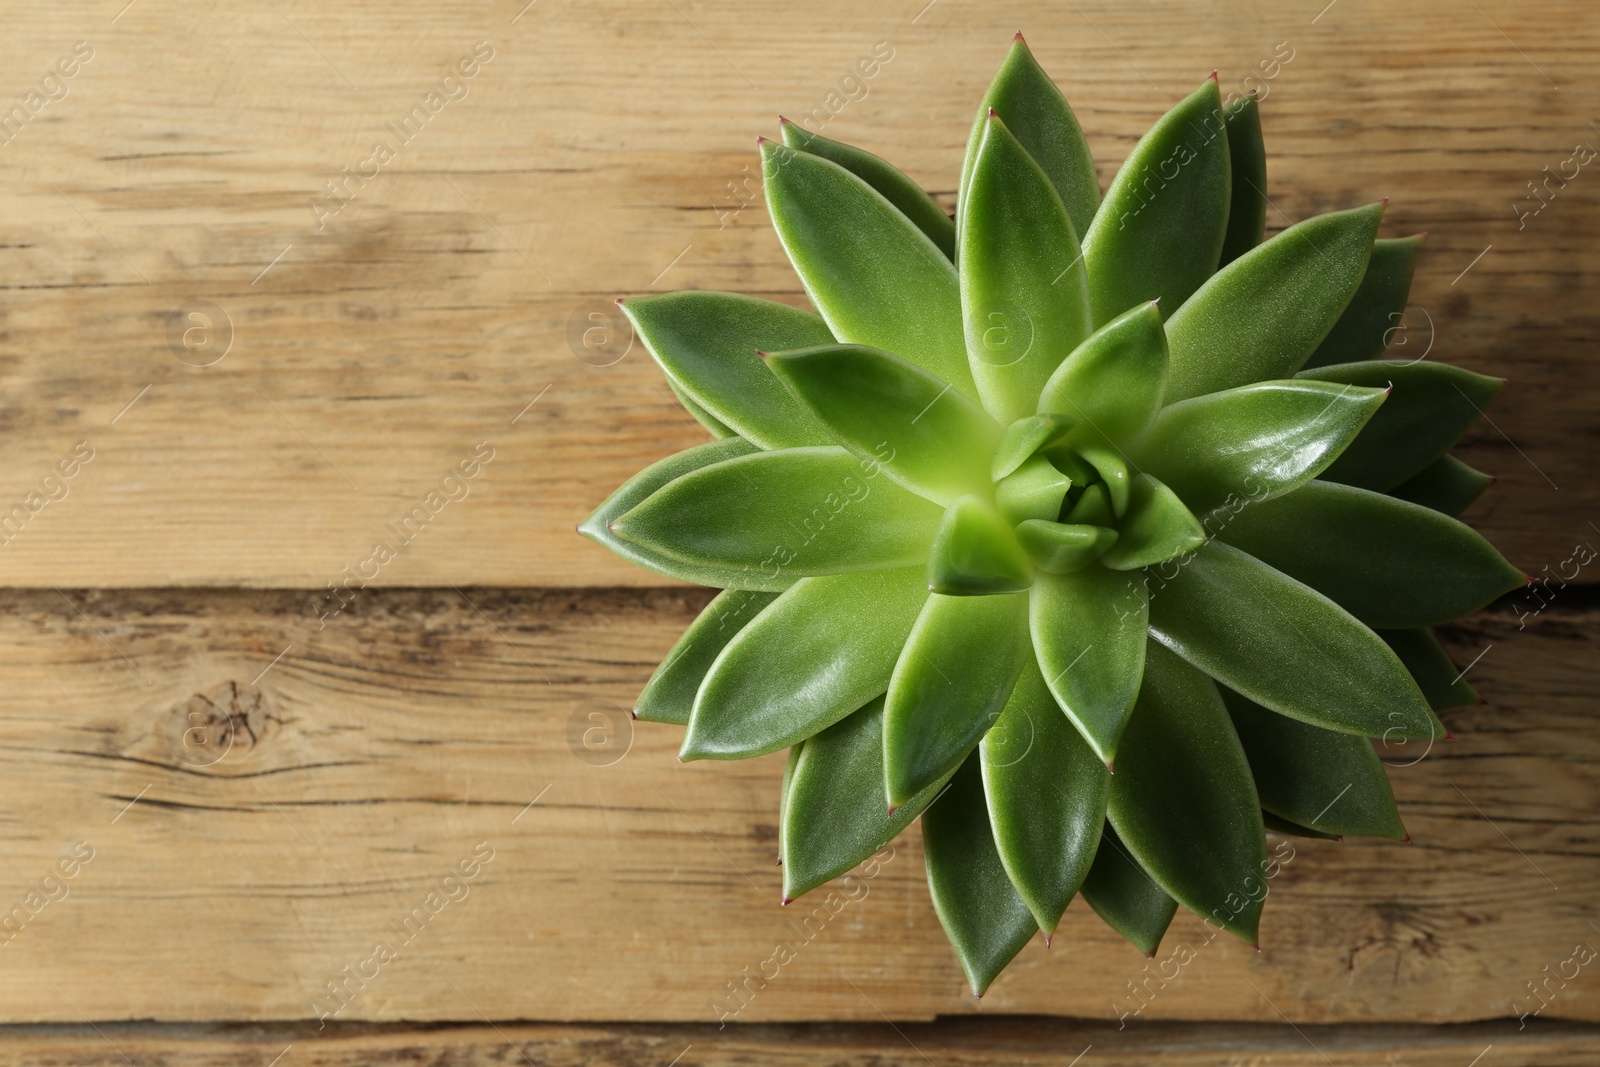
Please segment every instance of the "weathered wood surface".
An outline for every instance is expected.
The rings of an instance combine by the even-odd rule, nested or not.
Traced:
[[[1491,703],[1445,716],[1460,740],[1390,773],[1413,843],[1297,841],[1272,886],[1260,955],[1181,916],[1151,967],[1080,904],[1070,909],[1053,949],[1032,943],[980,1003],[970,997],[930,907],[914,829],[873,877],[811,897],[780,910],[774,820],[781,759],[679,765],[679,728],[631,723],[622,710],[705,596],[696,591],[527,592],[471,589],[373,592],[318,632],[306,592],[13,591],[0,611],[0,754],[6,776],[4,906],[35,910],[0,938],[0,1000],[7,1022],[148,1019],[181,1021],[482,1019],[736,1021],[928,1019],[937,1014],[1051,1013],[1137,1026],[1154,1019],[1435,1022],[1506,1019],[1539,1006],[1526,984],[1569,971],[1537,1019],[1600,1020],[1600,964],[1569,964],[1577,944],[1600,946],[1600,744],[1592,725],[1600,612],[1555,603],[1521,630],[1504,610],[1452,630],[1452,650]],[[761,970],[782,941],[798,956],[736,1000],[728,987]],[[73,877],[44,882],[58,862],[88,850]],[[367,974],[336,1001],[326,984],[347,982],[346,967]],[[489,853],[470,879],[444,877]],[[1388,754],[1399,765],[1422,756],[1415,746]],[[397,958],[371,962],[381,940]]]
[[[93,52],[0,147],[0,512],[22,502],[81,441],[95,457],[0,553],[0,584],[18,586],[260,585],[319,588],[356,564],[481,441],[496,458],[377,581],[383,584],[659,585],[571,534],[576,520],[643,463],[699,440],[638,345],[621,358],[568,343],[616,295],[691,286],[802,298],[764,217],[751,141],[782,113],[831,115],[825,131],[882,151],[948,199],[973,107],[1014,30],[1022,28],[1079,109],[1105,182],[1140,131],[1215,66],[1230,90],[1265,89],[1273,223],[1389,195],[1387,234],[1430,231],[1404,348],[1513,379],[1462,455],[1504,479],[1475,513],[1490,536],[1530,571],[1565,558],[1600,508],[1592,477],[1600,239],[1592,167],[1530,200],[1528,187],[1593,143],[1600,20],[1588,0],[1220,3],[1062,4],[927,2],[790,4],[429,0],[352,7],[293,1],[208,7],[163,0],[23,4],[7,16],[0,103],[24,102],[79,40]],[[389,131],[480,40],[494,52],[406,144]],[[398,151],[330,217],[310,206],[369,160],[379,139]],[[217,333],[174,343],[170,327],[209,300]],[[867,81],[842,81],[880,40],[894,56]]]

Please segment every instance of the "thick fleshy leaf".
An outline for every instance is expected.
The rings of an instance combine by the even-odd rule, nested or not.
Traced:
[[[1464,672],[1456,667],[1432,633],[1424,628],[1400,630],[1381,630],[1377,633],[1394,651],[1410,673],[1432,708],[1436,711],[1480,703],[1480,697],[1472,686],[1464,680]]]
[[[946,512],[933,541],[927,568],[928,588],[935,593],[958,596],[967,596],[1017,592],[1028,588],[1032,579],[1032,568],[1010,525],[995,508],[975,494],[959,498]]]
[[[1378,636],[1321,594],[1227,544],[1212,539],[1175,576],[1150,592],[1150,635],[1221,683],[1278,713],[1324,728],[1368,737],[1411,738],[1442,737],[1445,732],[1400,660]]]
[[[796,123],[780,118],[781,135],[785,145],[826,158],[850,171],[882,195],[936,244],[946,256],[953,260],[955,252],[955,223],[920,186],[887,160],[865,150],[812,133]]]
[[[1215,272],[1224,239],[1230,193],[1229,150],[1217,81],[1212,77],[1161,118],[1139,141],[1114,179],[1082,243],[1088,269],[1095,324],[1105,324],[1137,304],[1159,299],[1170,316]]]
[[[643,721],[687,725],[696,695],[706,674],[722,649],[768,605],[777,597],[776,593],[728,589],[717,595],[683,634],[672,650],[657,668],[635,702],[633,715]]]
[[[1219,264],[1223,267],[1254,247],[1261,241],[1265,228],[1267,176],[1266,159],[1258,104],[1254,95],[1247,95],[1224,106],[1224,114],[1230,158],[1231,190],[1227,228]]]
[[[1369,739],[1321,729],[1268,710],[1226,688],[1221,693],[1249,763],[1262,808],[1299,825],[1329,834],[1380,837],[1398,840],[1406,836],[1385,771]]]
[[[1071,417],[1055,414],[1037,414],[1016,420],[1006,428],[991,460],[990,474],[993,480],[998,481],[1014,471],[1042,448],[1063,438],[1076,422]]]
[[[785,578],[908,565],[923,561],[942,510],[892,482],[870,461],[860,460],[841,447],[821,446],[742,455],[694,470],[672,481],[610,523],[609,530],[629,543],[697,567],[747,573],[772,585]]]
[[[1327,833],[1297,824],[1263,809],[1262,816],[1265,829],[1270,832],[1301,837],[1330,840],[1342,840],[1341,835]]]
[[[722,461],[758,452],[757,447],[741,438],[733,437],[709,443],[677,453],[649,466],[622,485],[577,527],[578,532],[623,558],[653,573],[705,586],[780,591],[793,584],[796,576],[748,566],[737,567],[694,565],[623,539],[612,531],[611,524],[666,485],[683,475]]]
[[[1088,486],[1074,504],[1065,519],[1066,523],[1114,527],[1116,520],[1111,508],[1109,495],[1103,485],[1095,484]]]
[[[784,860],[782,830],[786,820],[789,798],[795,771],[805,742],[800,742],[790,747],[786,761],[780,791],[778,820],[780,832],[777,864],[782,865]]]
[[[748,440],[769,449],[831,443],[829,437],[764,368],[756,350],[792,349],[832,343],[833,337],[822,319],[813,313],[776,302],[734,293],[703,291],[684,291],[628,299],[618,302],[640,338],[668,376],[675,391]]]
[[[1167,348],[1159,311],[1154,301],[1135,307],[1106,324],[1075,349],[1050,376],[1038,398],[1038,411],[1064,414],[1079,420],[1086,429],[1111,442],[1123,443],[1143,431],[1160,406],[1167,370]]]
[[[928,885],[936,913],[956,953],[975,996],[980,996],[1039,928],[1028,907],[1013,886],[998,853],[990,825],[979,762],[975,756],[967,759],[951,779],[949,787],[923,814],[921,822]]]
[[[1014,886],[1032,911],[1041,931],[1049,936],[1085,878],[1101,838],[1110,776],[1096,755],[1062,713],[1031,655],[1003,712],[979,746],[990,820],[998,852]]]
[[[688,413],[716,439],[739,436],[735,430],[722,422],[694,400],[677,381],[666,375],[667,383],[673,394]]]
[[[762,149],[765,189],[773,225],[811,300],[838,341],[874,346],[910,359],[974,400],[978,396],[967,364],[956,267],[932,241],[883,196],[858,177],[827,159],[764,139]]]
[[[965,493],[986,490],[990,483],[989,459],[1000,439],[1001,428],[974,402],[905,358],[867,346],[838,344],[766,355],[767,366],[810,414],[840,444],[864,460],[879,464],[886,475],[914,492],[945,507]]]
[[[1127,510],[1118,527],[1119,537],[1101,559],[1102,565],[1117,570],[1133,570],[1153,565],[1197,549],[1207,538],[1198,520],[1171,489],[1150,475],[1141,473],[1132,477]]]
[[[1483,413],[1505,381],[1442,363],[1369,360],[1316,368],[1296,376],[1298,380],[1310,379],[1378,388],[1392,387],[1391,395],[1359,435],[1321,475],[1323,479],[1380,491],[1391,490],[1439,459]]]
[[[979,108],[969,139],[960,182],[960,200],[964,203],[986,121],[991,110],[1003,121],[1054,185],[1078,235],[1086,233],[1101,199],[1091,152],[1069,105],[1047,73],[1040,67],[1019,33],[1008,55],[993,80]]]
[[[786,805],[780,817],[780,845],[784,858],[784,898],[792,900],[853,868],[892,840],[919,815],[944,787],[948,779],[937,780],[891,815],[885,810],[883,788],[883,699],[879,698],[806,741],[792,772]]]
[[[1118,531],[1103,526],[1066,524],[1032,519],[1021,522],[1015,529],[1015,537],[1037,567],[1052,574],[1065,574],[1080,570],[1101,558],[1118,540]]]
[[[1315,367],[1375,358],[1381,354],[1401,324],[1423,239],[1421,235],[1396,239],[1379,239],[1374,242],[1370,259],[1359,287],[1341,316],[1304,366]],[[1404,344],[1403,332],[1396,343]]]
[[[1081,890],[1086,902],[1110,927],[1148,957],[1154,957],[1164,934],[1176,912],[1177,904],[1142,868],[1108,823],[1104,826],[1102,839]]]
[[[1241,256],[1213,276],[1183,307],[1170,314],[1166,325],[1171,364],[1165,399],[1170,403],[1263,380],[1284,378],[1298,371],[1337,320],[1360,284],[1382,213],[1381,203],[1318,216],[1289,228]]]
[[[966,340],[972,374],[986,408],[1006,424],[1034,412],[1041,387],[1055,369],[1091,332],[1088,280],[1075,231],[1056,190],[1034,159],[993,113],[985,122],[963,204],[957,256]]]
[[[1120,767],[1112,779],[1107,814],[1123,843],[1164,890],[1187,908],[1249,942],[1256,941],[1262,904],[1266,895],[1266,861],[1261,806],[1246,757],[1213,680],[1155,642],[1150,643],[1138,700],[1121,747]]]
[[[1094,468],[1106,490],[1113,514],[1116,518],[1122,518],[1127,510],[1131,485],[1130,466],[1127,456],[1119,449],[1113,446],[1086,442],[1076,445],[1076,453]]]
[[[927,595],[921,567],[804,579],[782,595],[729,642],[714,661],[698,693],[680,755],[685,760],[704,758],[735,759],[762,755],[808,738],[885,692],[901,650]]]
[[[897,808],[954,768],[1000,714],[1030,653],[1027,630],[1027,593],[956,597],[930,593],[897,661],[888,689],[884,734],[884,778],[889,808]]]
[[[1378,493],[1330,482],[1313,481],[1282,497],[1241,509],[1217,536],[1281,572],[1321,592],[1368,626],[1396,629],[1436,625],[1476,611],[1500,595],[1525,584],[1527,576],[1507,562],[1478,532],[1440,512]]]
[[[1070,719],[1104,762],[1112,763],[1139,688],[1145,660],[1148,602],[1145,585],[1139,577],[1092,565],[1069,574],[1039,574],[1030,592],[1030,627],[1037,661],[1050,689]]]
[[[1430,464],[1421,471],[1390,491],[1393,496],[1429,507],[1456,518],[1481,495],[1496,479],[1480,472],[1452,456],[1446,455]]]
[[[1033,519],[1055,520],[1058,516],[1071,483],[1049,460],[1041,456],[1034,456],[1000,481],[995,487],[995,502],[1001,513],[1013,524]]]
[[[1319,474],[1345,449],[1384,401],[1385,390],[1303,380],[1263,382],[1187,400],[1162,409],[1134,455],[1139,467],[1169,485],[1202,522],[1216,510],[1236,511],[1247,502],[1257,502],[1289,492]]]

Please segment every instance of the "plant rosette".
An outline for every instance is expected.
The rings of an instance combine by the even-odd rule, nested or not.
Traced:
[[[975,993],[980,994],[1037,930],[1049,938],[1075,894],[1142,952],[1154,953],[1179,904],[1250,943],[1258,943],[1268,830],[1314,836],[1407,837],[1373,740],[1421,747],[1446,733],[1435,712],[1477,701],[1427,628],[1477,610],[1526,578],[1457,517],[1492,480],[1447,454],[1503,382],[1439,363],[1383,360],[1386,334],[1405,306],[1421,238],[1378,239],[1381,202],[1309,218],[1264,241],[1266,169],[1257,100],[1222,103],[1215,74],[1153,125],[1103,195],[1075,114],[1019,36],[976,112],[952,217],[888,161],[788,123],[759,145],[769,215],[815,312],[739,294],[691,291],[629,299],[621,305],[680,400],[717,440],[662,459],[621,486],[579,531],[655,574],[722,589],[651,677],[635,708],[638,719],[686,726],[682,759],[740,759],[789,750],[778,809],[785,902],[842,875],[920,818],[931,900]]]

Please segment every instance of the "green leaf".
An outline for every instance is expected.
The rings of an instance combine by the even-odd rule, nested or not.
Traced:
[[[884,776],[889,808],[897,808],[955,767],[1001,713],[1029,654],[1026,593],[985,596],[929,595],[896,663],[887,696],[884,735]]]
[[[920,567],[801,579],[731,640],[714,661],[699,690],[679,758],[739,759],[762,755],[805,740],[886,691],[896,661],[927,595]]]
[[[1294,225],[1233,261],[1199,289],[1190,301],[1169,316],[1166,327],[1171,361],[1166,397],[1168,403],[1268,379],[1285,378],[1300,368],[1336,322],[1360,283],[1382,214],[1381,203],[1322,215]]]
[[[1219,263],[1223,267],[1255,247],[1262,239],[1265,227],[1267,176],[1266,158],[1257,99],[1251,94],[1225,105],[1224,116],[1230,157],[1231,189],[1227,228]]]
[[[1136,306],[1100,328],[1073,351],[1050,376],[1038,398],[1038,411],[1069,415],[1106,440],[1121,443],[1131,439],[1144,430],[1160,406],[1167,370],[1167,346],[1159,312],[1154,301]]]
[[[1283,834],[1317,839],[1334,840],[1342,840],[1341,835],[1327,833],[1294,823],[1263,809],[1262,814],[1265,830]]]
[[[1506,562],[1486,540],[1469,527],[1434,510],[1363,489],[1316,480],[1283,497],[1242,509],[1219,533],[1221,539],[1322,593],[1370,627],[1407,628],[1439,624],[1471,613],[1526,582],[1526,575]]]
[[[969,758],[951,778],[948,790],[924,812],[921,822],[928,885],[936,913],[956,953],[975,996],[980,996],[1038,929],[1034,917],[1010,881],[996,848],[987,810],[978,758]]]
[[[1000,428],[978,405],[916,365],[891,353],[860,345],[830,345],[787,352],[766,353],[766,365],[823,429],[856,456],[879,465],[892,480],[944,507],[966,493],[986,490],[990,484],[989,459],[1000,438]]]
[[[633,716],[643,721],[687,725],[696,694],[707,672],[722,649],[768,605],[777,597],[776,593],[728,589],[718,594],[687,629],[669,654],[657,668],[635,702]]]
[[[1103,526],[1064,524],[1050,521],[1030,519],[1019,524],[1015,531],[1016,539],[1039,569],[1055,574],[1065,574],[1080,570],[1102,557],[1118,540],[1118,531]]]
[[[780,118],[781,137],[786,145],[830,160],[859,177],[891,203],[933,242],[952,261],[955,253],[955,223],[940,206],[915,182],[889,162],[865,150],[812,133],[796,123]]]
[[[1117,570],[1139,569],[1194,551],[1206,541],[1206,534],[1199,522],[1172,490],[1151,475],[1143,473],[1133,476],[1127,510],[1119,526],[1119,535],[1115,543],[1101,559],[1102,565]]]
[[[1313,727],[1269,710],[1225,688],[1221,693],[1249,763],[1262,808],[1300,826],[1335,835],[1372,836],[1398,840],[1406,836],[1385,771],[1369,739]]]
[[[823,320],[815,314],[772,301],[726,292],[685,291],[629,299],[618,303],[684,403],[697,405],[719,422],[763,448],[774,449],[831,443],[829,437],[764,368],[756,350],[790,349],[830,343],[834,340]]]
[[[991,460],[990,476],[997,482],[1013,472],[1042,448],[1063,438],[1076,423],[1072,418],[1055,414],[1038,414],[1017,420],[1006,428]]]
[[[1429,507],[1456,518],[1470,506],[1495,479],[1478,471],[1452,456],[1446,454],[1403,483],[1389,491],[1393,496]]]
[[[1166,114],[1140,140],[1113,181],[1083,241],[1095,323],[1105,324],[1141,302],[1160,299],[1171,315],[1215,272],[1223,243],[1230,194],[1229,153],[1218,84],[1213,77]]]
[[[790,793],[796,768],[805,743],[801,742],[789,748],[780,790],[778,822],[780,830],[777,864],[781,866],[784,860],[782,829],[786,821]]]
[[[784,856],[783,897],[790,901],[844,873],[889,843],[927,807],[944,787],[949,776],[935,782],[890,815],[885,810],[883,789],[883,701],[880,697],[805,742],[793,772],[786,805],[780,817],[780,846]]]
[[[665,376],[668,385],[673,394],[688,413],[716,439],[724,439],[730,437],[739,436],[735,430],[723,423],[693,399],[678,382],[669,376]]]
[[[1164,583],[1150,593],[1150,635],[1222,684],[1273,710],[1325,729],[1369,737],[1416,738],[1443,737],[1444,730],[1395,654],[1371,631],[1323,595],[1230,546],[1213,539],[1171,578],[1158,571]]]
[[[1032,414],[1043,382],[1091,331],[1088,280],[1075,231],[1055,187],[1006,126],[991,113],[985,122],[963,203],[957,259],[967,346],[972,374],[986,408],[1004,423]]]
[[[1114,527],[1116,520],[1111,508],[1109,495],[1103,485],[1093,484],[1086,488],[1066,516],[1065,521],[1070,524],[1094,525]]]
[[[935,593],[962,596],[1017,592],[1031,585],[1032,569],[1009,524],[996,509],[975,494],[959,498],[946,512],[934,539],[927,566],[928,588]]]
[[[1081,890],[1086,902],[1109,926],[1147,956],[1153,958],[1176,911],[1177,904],[1140,866],[1107,822],[1092,865]]]
[[[1030,592],[1030,621],[1033,644],[1042,673],[1061,707],[1102,761],[1111,764],[1138,691],[1145,659],[1148,602],[1144,584],[1134,576],[1092,565],[1069,574],[1039,574]]]
[[[781,573],[762,572],[759,568],[693,565],[621,538],[612,531],[611,524],[664,486],[683,475],[725,460],[755,453],[757,447],[736,436],[679,452],[647,467],[621,486],[577,527],[578,532],[632,563],[656,574],[705,586],[780,591],[793,583],[794,576]]]
[[[1432,708],[1436,711],[1480,703],[1480,697],[1472,686],[1464,680],[1464,672],[1457,668],[1432,633],[1424,628],[1399,630],[1379,630],[1378,634],[1396,654],[1414,679]]]
[[[961,177],[959,200],[965,203],[986,120],[991,109],[1001,119],[1049,178],[1070,216],[1075,234],[1084,235],[1094,217],[1101,198],[1091,153],[1070,106],[1018,34],[1009,54],[993,80],[979,108],[969,140]]]
[[[826,446],[753,453],[715,463],[680,476],[610,523],[612,533],[659,556],[670,557],[699,568],[750,574],[751,580],[723,585],[772,588],[780,579],[922,563],[941,514],[940,508],[880,477],[878,468],[838,447]]]
[[[1401,325],[1423,236],[1374,240],[1371,256],[1359,287],[1333,328],[1305,364],[1309,368],[1375,358],[1382,354],[1393,332]],[[1397,345],[1406,343],[1402,335]]]
[[[1114,516],[1121,519],[1127,511],[1131,480],[1127,457],[1117,448],[1086,442],[1076,445],[1076,452],[1092,466],[1103,480]]]
[[[1297,375],[1297,380],[1311,379],[1379,388],[1392,387],[1393,392],[1355,440],[1322,474],[1323,479],[1380,491],[1394,488],[1440,458],[1483,413],[1505,381],[1442,363],[1370,360],[1362,362],[1320,367]]]
[[[1031,655],[1002,714],[980,744],[982,773],[995,844],[1009,878],[1034,915],[1040,929],[1048,938],[1084,879],[1099,845],[1111,775],[1062,713]]]
[[[1153,642],[1147,654],[1143,684],[1121,748],[1120,768],[1112,779],[1107,813],[1119,836],[1144,869],[1180,904],[1250,943],[1257,940],[1259,919],[1266,892],[1266,860],[1261,807],[1245,754],[1212,679]]]
[[[970,398],[978,398],[967,363],[956,268],[941,250],[891,203],[861,179],[829,160],[765,140],[761,144],[766,195],[775,230],[812,302],[839,341],[874,346],[912,360]]]
[[[1191,399],[1164,408],[1134,455],[1139,467],[1166,483],[1202,521],[1221,511],[1235,512],[1247,502],[1258,502],[1289,492],[1318,475],[1345,449],[1384,401],[1384,390],[1301,380],[1264,382]]]
[[[1058,517],[1071,481],[1043,456],[1034,456],[1025,462],[1020,468],[1003,478],[995,487],[996,504],[1002,514],[1013,524],[1032,519],[1054,520]]]

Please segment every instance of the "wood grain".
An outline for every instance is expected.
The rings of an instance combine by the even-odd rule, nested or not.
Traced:
[[[470,589],[372,592],[319,632],[304,593],[74,590],[10,593],[0,611],[0,761],[7,781],[0,904],[38,912],[1,937],[0,1002],[6,1020],[545,1020],[743,1022],[928,1019],[938,1014],[1053,1013],[1129,1025],[1165,1018],[1299,1023],[1498,1020],[1509,1034],[1535,1005],[1524,983],[1544,980],[1580,943],[1600,944],[1600,744],[1591,728],[1599,612],[1558,602],[1519,632],[1511,613],[1490,614],[1455,629],[1450,641],[1491,703],[1445,716],[1460,740],[1391,773],[1413,843],[1298,841],[1274,883],[1259,955],[1181,916],[1150,966],[1079,904],[1070,909],[1054,947],[1025,950],[980,1003],[966,989],[928,902],[915,830],[873,876],[779,908],[774,819],[781,755],[747,762],[678,764],[679,728],[631,723],[622,710],[705,597],[698,591],[534,592]],[[1553,1018],[1600,1020],[1600,976],[1590,967],[1559,988],[1535,1024]],[[27,902],[58,863],[88,847],[60,898]],[[780,940],[798,957],[771,979],[752,978]],[[395,958],[372,963],[375,943],[388,943]],[[1389,755],[1409,764],[1423,754],[1398,748]]]
[[[94,52],[54,99],[0,145],[0,512],[24,501],[81,441],[95,458],[0,551],[0,584],[43,588],[235,585],[319,588],[359,561],[481,441],[496,451],[467,498],[442,509],[378,583],[562,586],[661,584],[573,535],[572,524],[639,466],[700,439],[641,350],[568,344],[620,295],[680,287],[726,288],[801,301],[752,181],[753,134],[770,131],[777,113],[829,115],[826,131],[887,154],[949,202],[972,107],[1018,26],[1080,110],[1104,183],[1140,131],[1215,65],[1228,89],[1262,88],[1271,163],[1272,224],[1389,195],[1387,234],[1430,231],[1403,349],[1509,377],[1513,384],[1461,455],[1504,479],[1474,514],[1490,537],[1531,572],[1564,559],[1600,510],[1587,459],[1594,449],[1600,247],[1595,178],[1585,169],[1530,219],[1527,185],[1592,141],[1600,21],[1585,0],[1463,5],[1448,0],[1090,5],[855,3],[622,2],[413,0],[351,9],[299,1],[212,7],[148,0],[130,6],[75,0],[12,12],[0,51],[8,75],[0,101],[22,100],[80,40]],[[479,40],[494,56],[364,185],[344,178]],[[217,340],[173,349],[169,328],[209,300]],[[894,58],[846,97],[840,82],[878,40]],[[338,214],[311,208],[332,181],[347,182]],[[1262,77],[1282,41],[1294,58]],[[225,337],[232,343],[221,362],[198,367]]]

